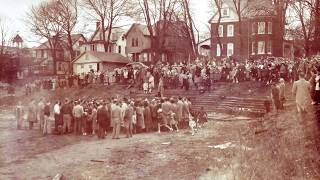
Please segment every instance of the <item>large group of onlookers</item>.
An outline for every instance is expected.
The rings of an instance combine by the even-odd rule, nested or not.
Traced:
[[[76,135],[96,135],[100,138],[104,138],[107,132],[112,131],[112,138],[119,139],[120,131],[122,128],[124,130],[127,138],[131,137],[135,133],[157,131],[160,133],[164,128],[168,131],[178,130],[182,128],[188,127],[190,122],[196,122],[202,124],[207,121],[207,114],[203,108],[199,111],[192,111],[191,102],[186,98],[179,97],[177,98],[155,98],[151,100],[145,99],[138,99],[114,97],[110,99],[79,99],[71,101],[67,97],[63,102],[58,101],[53,104],[48,100],[41,98],[37,101],[33,100],[24,107],[20,102],[16,108],[17,128],[20,129],[27,126],[32,130],[37,123],[41,132],[45,135],[49,133],[60,134],[66,134],[73,133]],[[52,132],[52,127],[54,127]]]
[[[171,64],[167,63],[159,63],[149,66],[139,66],[138,62],[136,66],[126,66],[122,68],[118,68],[111,72],[97,72],[93,71],[83,74],[37,80],[25,85],[26,94],[43,89],[53,90],[59,88],[85,87],[94,84],[109,85],[115,83],[127,84],[130,87],[135,87],[143,90],[146,94],[156,90],[158,99],[151,101],[145,101],[129,99],[91,100],[89,101],[85,100],[67,101],[63,103],[57,102],[54,106],[55,131],[58,131],[59,126],[63,127],[63,132],[69,132],[70,130],[76,133],[87,134],[94,134],[99,132],[96,125],[100,120],[99,112],[103,114],[109,113],[106,125],[100,125],[106,129],[111,126],[114,127],[113,109],[117,109],[119,106],[121,116],[117,118],[121,125],[128,128],[129,136],[132,134],[126,119],[126,112],[128,107],[132,107],[133,112],[129,111],[133,126],[139,133],[143,128],[147,131],[155,128],[161,130],[155,125],[159,120],[159,109],[161,109],[161,113],[165,114],[165,120],[162,124],[170,130],[174,127],[178,130],[178,123],[174,123],[175,121],[180,123],[182,119],[187,119],[191,113],[190,102],[185,98],[164,99],[164,89],[169,88],[197,89],[205,91],[210,91],[212,85],[217,82],[221,82],[237,83],[247,81],[257,81],[271,86],[271,98],[277,110],[284,109],[283,105],[285,101],[285,82],[293,82],[299,79],[299,74],[303,73],[305,78],[311,83],[311,96],[313,100],[312,104],[319,104],[320,92],[319,86],[320,76],[320,62],[318,56],[310,59],[298,59],[292,60],[281,58],[269,58],[252,61],[247,61],[243,63],[228,60],[217,63],[213,61],[196,61],[188,64],[180,63]],[[33,112],[39,112],[39,106],[42,109],[40,114],[45,114],[49,117],[51,109],[45,108],[47,103],[41,100],[38,105],[38,109]],[[119,127],[116,125],[114,132],[114,137],[118,138]],[[32,109],[37,109],[35,104],[28,106]],[[39,113],[33,119],[46,119],[44,118],[39,118]],[[166,108],[166,103],[173,105],[169,108]],[[107,112],[100,112],[101,109],[107,109]],[[176,114],[170,118],[169,114]],[[43,127],[42,123],[40,122],[40,127]],[[172,124],[169,118],[173,119]]]
[[[44,89],[51,89],[73,87],[84,87],[93,84],[101,84],[108,85],[116,83],[131,84],[138,87],[142,90],[147,93],[152,91],[159,86],[158,91],[161,91],[161,88],[183,88],[187,90],[192,89],[201,89],[210,90],[210,87],[216,82],[226,82],[237,83],[247,81],[260,81],[267,85],[277,81],[282,78],[287,82],[292,82],[298,78],[298,72],[303,71],[306,75],[306,79],[310,78],[316,72],[316,68],[320,65],[316,57],[310,60],[302,59],[295,59],[295,60],[280,58],[266,58],[252,61],[240,62],[225,60],[217,63],[214,61],[203,61],[197,60],[192,63],[176,63],[172,64],[166,63],[158,63],[149,67],[139,66],[127,66],[115,69],[109,72],[97,72],[93,70],[89,72],[73,75],[62,76],[34,81],[26,84],[26,93],[31,91],[31,89],[36,89],[40,87]]]

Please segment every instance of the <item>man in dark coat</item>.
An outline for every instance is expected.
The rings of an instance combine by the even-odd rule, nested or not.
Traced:
[[[110,121],[110,117],[108,109],[105,102],[102,102],[102,104],[98,106],[97,113],[97,122],[99,126],[98,134],[98,138],[100,139],[104,139],[106,134],[106,130],[109,125]]]

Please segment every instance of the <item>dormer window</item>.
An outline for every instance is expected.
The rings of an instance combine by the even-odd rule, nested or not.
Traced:
[[[229,17],[230,15],[230,9],[228,8],[223,8],[222,11],[222,17]]]

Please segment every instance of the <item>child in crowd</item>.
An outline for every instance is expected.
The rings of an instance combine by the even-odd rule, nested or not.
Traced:
[[[170,114],[170,126],[172,130],[174,125],[174,127],[175,127],[177,132],[179,132],[178,125],[177,126],[177,121],[175,120],[176,114],[171,111]]]
[[[189,117],[189,126],[191,130],[192,136],[196,133],[194,132],[198,130],[196,128],[197,124],[193,116],[190,114]]]

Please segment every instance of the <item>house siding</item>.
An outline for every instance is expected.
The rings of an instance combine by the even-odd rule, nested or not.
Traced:
[[[239,22],[223,22],[219,24],[223,26],[223,37],[220,37],[220,40],[223,46],[223,48],[221,52],[221,56],[217,56],[217,51],[218,39],[216,30],[218,25],[217,23],[211,23],[211,54],[214,58],[218,59],[227,58],[227,43],[234,43],[234,54],[235,55],[231,56],[240,61],[244,61],[245,59],[252,58],[254,59],[266,56],[270,56],[281,57],[283,56],[283,41],[280,33],[276,33],[276,30],[279,29],[279,23],[275,17],[256,17],[251,19],[243,19],[241,23],[241,27],[240,26]],[[272,42],[271,50],[272,54],[267,54],[267,52],[263,54],[252,53],[252,42],[265,41],[265,51],[267,51],[267,43]],[[265,34],[258,34],[257,32],[253,35],[252,27],[253,23],[265,22]],[[234,37],[227,37],[227,27],[230,23],[234,25]],[[268,34],[268,22],[272,22],[272,34]],[[239,31],[241,29],[241,36]]]

